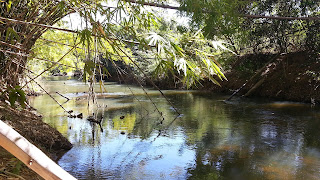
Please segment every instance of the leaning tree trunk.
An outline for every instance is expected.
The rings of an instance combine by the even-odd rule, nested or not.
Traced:
[[[47,29],[45,26],[37,26],[30,24],[20,22],[28,22],[43,25],[53,25],[62,18],[73,11],[62,1],[51,1],[41,0],[37,1],[25,0],[19,1],[12,1],[12,5],[8,2],[1,2],[0,5],[0,45],[0,92],[3,92],[20,84],[20,82],[24,75],[28,58],[31,53],[31,49],[37,40]]]

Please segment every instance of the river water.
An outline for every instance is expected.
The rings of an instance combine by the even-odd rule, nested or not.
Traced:
[[[30,103],[44,116],[43,120],[61,132],[75,146],[58,161],[59,165],[78,179],[191,179],[320,179],[320,109],[307,104],[251,99],[235,98],[231,101],[225,103],[227,96],[216,94],[193,91],[163,91],[181,115],[177,114],[172,106],[156,90],[148,90],[148,96],[138,87],[107,83],[103,86],[107,92],[101,93],[100,84],[96,85],[97,105],[92,103],[88,104],[88,85],[76,80],[65,78],[51,78],[43,82],[43,86],[68,110],[73,110],[74,114],[83,113],[84,118],[69,118],[60,106],[46,95],[31,98]],[[102,118],[101,129],[98,124],[87,121],[86,117],[93,114]],[[69,101],[57,94],[56,91],[71,99]]]

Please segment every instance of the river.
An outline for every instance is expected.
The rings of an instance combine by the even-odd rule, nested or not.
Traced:
[[[223,101],[229,96],[195,91],[163,91],[181,115],[177,114],[171,104],[155,90],[147,90],[148,96],[138,87],[109,83],[105,83],[103,88],[98,83],[95,87],[98,106],[92,103],[88,104],[88,84],[65,77],[54,77],[42,82],[43,86],[68,110],[73,110],[74,114],[83,113],[83,119],[77,118],[69,118],[62,108],[47,95],[32,97],[29,101],[43,116],[43,120],[61,132],[75,146],[57,161],[61,167],[79,179],[181,179],[320,179],[320,109],[307,104],[275,101],[260,99],[235,98],[227,102]],[[87,121],[85,117],[94,114],[102,118],[101,129],[98,124]],[[57,91],[70,99],[69,101],[56,93]],[[101,93],[104,88],[106,92]]]

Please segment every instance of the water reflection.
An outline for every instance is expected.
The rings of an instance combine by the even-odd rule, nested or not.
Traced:
[[[225,96],[194,92],[176,91],[165,91],[168,97],[183,115],[178,117],[170,105],[155,91],[149,91],[152,98],[164,117],[164,121],[150,101],[139,88],[131,87],[136,95],[132,95],[126,87],[110,83],[105,85],[108,92],[97,96],[100,107],[87,106],[86,90],[87,86],[80,82],[73,80],[62,80],[58,81],[49,81],[45,85],[60,103],[65,100],[54,92],[58,91],[72,99],[63,105],[68,109],[72,109],[76,113],[83,113],[85,118],[93,112],[100,113],[103,118],[101,126],[103,130],[96,124],[77,118],[68,118],[61,108],[45,95],[31,99],[32,104],[44,115],[44,121],[55,127],[67,137],[75,145],[59,162],[61,166],[79,179],[303,179],[320,179],[320,150],[319,135],[320,117],[319,109],[311,108],[307,105],[287,102],[250,101],[246,99],[235,99],[230,102],[224,102]]]

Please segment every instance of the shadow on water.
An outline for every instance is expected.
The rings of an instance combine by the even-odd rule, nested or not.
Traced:
[[[161,95],[154,91],[150,91],[153,100],[163,115],[164,121],[152,104],[139,88],[131,87],[136,93],[133,97],[125,86],[110,83],[105,85],[109,94],[97,96],[100,108],[88,108],[86,98],[75,100],[80,96],[85,96],[76,92],[85,92],[86,85],[74,80],[58,80],[56,81],[46,81],[46,87],[53,88],[50,92],[60,89],[61,93],[69,95],[72,99],[65,105],[67,109],[71,109],[78,113],[83,112],[85,118],[93,112],[100,113],[103,118],[101,126],[78,118],[68,118],[59,107],[45,95],[31,99],[31,104],[44,114],[44,120],[55,127],[73,143],[74,147],[60,159],[59,164],[65,169],[79,179],[303,179],[320,179],[320,130],[320,113],[319,108],[311,108],[306,104],[286,102],[272,102],[264,100],[235,99],[225,103],[226,96],[216,94],[182,91],[165,91],[169,99],[182,114],[178,119],[174,111]],[[60,96],[56,96],[57,100],[62,100]]]

